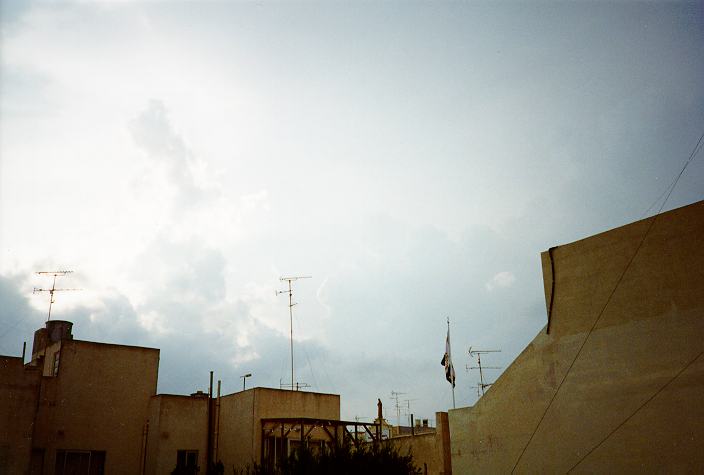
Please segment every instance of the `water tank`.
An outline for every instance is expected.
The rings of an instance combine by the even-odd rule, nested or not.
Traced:
[[[46,326],[47,334],[48,338],[51,343],[57,342],[63,340],[71,340],[73,337],[71,332],[73,323],[68,321],[56,320],[51,320],[46,322]]]

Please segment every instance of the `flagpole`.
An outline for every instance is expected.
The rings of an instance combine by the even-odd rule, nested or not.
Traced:
[[[455,385],[453,381],[452,387],[452,391],[453,409],[456,409],[455,400]],[[450,326],[449,317],[447,317],[448,335],[448,340],[450,340]],[[451,344],[450,342],[450,347],[448,352],[448,356],[451,362]]]

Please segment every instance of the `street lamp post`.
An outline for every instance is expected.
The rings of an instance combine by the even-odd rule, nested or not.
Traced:
[[[247,374],[240,376],[243,380],[243,392],[246,388],[246,378],[251,377],[252,375],[251,373],[247,373]]]

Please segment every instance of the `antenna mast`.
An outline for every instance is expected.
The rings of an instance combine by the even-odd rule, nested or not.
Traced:
[[[36,286],[33,290],[33,294],[39,292],[49,292],[50,296],[48,315],[47,321],[49,321],[51,317],[51,312],[53,303],[55,303],[54,293],[61,291],[76,291],[82,289],[74,288],[56,288],[56,278],[60,276],[65,276],[69,274],[74,272],[66,269],[65,271],[44,271],[36,272],[37,275],[43,275],[52,276],[53,280],[52,287],[49,289],[37,288]]]
[[[416,401],[417,401],[417,397],[412,399],[407,399],[402,402],[406,402],[406,409],[409,422],[409,426],[413,426],[413,423],[411,419],[412,415],[411,410],[411,402]]]
[[[485,388],[490,386],[494,383],[484,383],[483,374],[483,369],[501,369],[501,367],[491,366],[482,366],[481,359],[481,354],[501,352],[501,350],[474,350],[470,346],[469,351],[470,358],[471,357],[476,355],[478,363],[478,366],[466,366],[467,371],[474,369],[479,369],[480,377],[480,383],[478,387],[478,397],[479,395],[479,389],[481,389],[481,395],[483,396],[485,392]]]
[[[402,395],[407,394],[403,392],[399,392],[392,390],[391,393],[391,397],[395,402],[395,406],[397,414],[397,424],[400,428],[400,412],[401,406],[399,403],[399,396]]]
[[[289,298],[290,329],[290,344],[291,366],[291,390],[298,390],[295,384],[294,371],[294,358],[293,347],[292,324],[292,307],[298,303],[293,303],[292,298],[292,282],[301,279],[305,279],[313,277],[311,276],[292,276],[290,277],[281,277],[279,281],[284,281],[288,282],[288,289],[284,290],[276,291],[276,295],[284,294],[288,294]]]

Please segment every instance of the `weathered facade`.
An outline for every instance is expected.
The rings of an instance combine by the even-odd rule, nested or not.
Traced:
[[[48,321],[46,327],[35,332],[31,363],[23,366],[21,358],[6,358],[5,370],[11,372],[0,383],[3,400],[1,412],[4,420],[3,439],[9,439],[6,448],[7,456],[3,462],[9,473],[72,473],[75,469],[83,473],[139,473],[144,456],[142,434],[147,418],[149,399],[156,391],[159,351],[155,349],[74,340],[71,331],[72,323],[62,321]]]
[[[340,421],[340,399],[338,395],[264,388],[253,388],[222,397],[220,403],[218,439],[218,457],[229,471],[233,468],[241,470],[255,463],[261,463],[264,457],[272,458],[274,449],[278,442],[278,448],[288,454],[292,444],[296,444],[301,436],[301,432],[295,429],[285,433],[283,438],[278,432],[273,434],[265,433],[262,420],[269,419],[295,418],[325,421]],[[308,440],[327,440],[319,428],[308,433]],[[273,440],[272,444],[266,443]]]
[[[146,453],[144,473],[148,475],[169,474],[176,466],[181,456],[183,466],[206,467],[208,416],[208,395],[201,393],[190,396],[161,394],[151,397],[149,408],[148,425],[146,429]]]
[[[424,475],[452,475],[450,441],[448,417],[447,412],[436,412],[436,426],[435,430],[424,431],[421,426],[419,432],[406,435],[400,435],[389,438],[388,442],[402,454],[412,453],[415,464]]]
[[[167,475],[180,465],[195,473],[205,473],[210,452],[212,462],[221,461],[230,473],[233,467],[242,468],[260,462],[265,454],[262,443],[269,439],[263,428],[272,418],[309,419],[305,435],[307,441],[329,440],[320,425],[335,424],[341,427],[339,395],[259,388],[223,396],[219,400],[201,392],[189,396],[156,394],[159,354],[157,349],[74,340],[70,321],[50,321],[35,333],[31,362],[24,364],[23,358],[0,356],[0,474],[81,475],[121,474]],[[287,454],[301,436],[294,431],[278,439],[278,448]]]
[[[453,472],[462,474],[524,472],[548,473],[583,472],[589,473],[700,472],[704,469],[704,353],[704,201],[544,252],[542,259],[548,323],[475,406],[449,411]]]
[[[33,457],[32,446],[33,423],[37,408],[39,382],[41,378],[41,371],[38,367],[25,370],[21,357],[13,357],[1,356],[0,361],[0,418],[0,473],[4,470],[8,473],[23,473],[29,467],[32,462],[37,463],[38,454]]]

